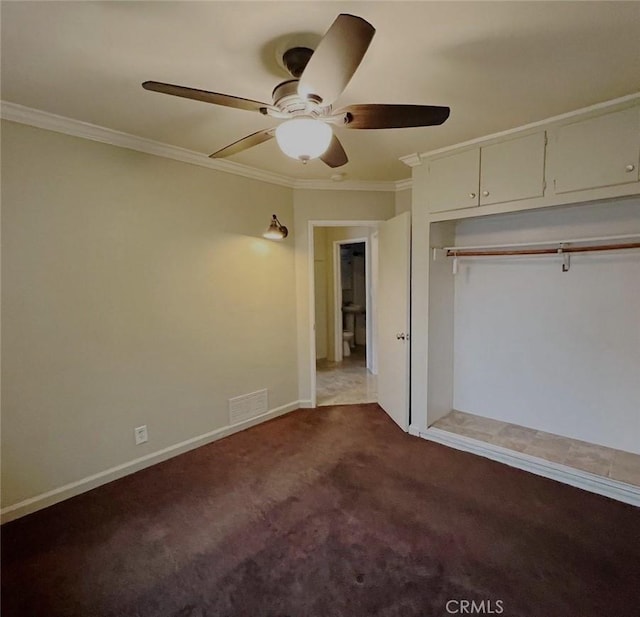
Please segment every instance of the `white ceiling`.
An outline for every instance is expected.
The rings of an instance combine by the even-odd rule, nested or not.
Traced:
[[[8,101],[207,154],[274,122],[258,114],[144,91],[139,84],[146,80],[162,81],[269,102],[273,87],[288,77],[276,63],[276,48],[292,35],[302,33],[323,34],[340,11],[363,16],[378,30],[362,64],[337,104],[366,103],[400,103],[449,105],[452,117],[440,127],[375,131],[336,129],[351,160],[342,170],[350,180],[398,180],[410,176],[410,169],[398,160],[400,156],[439,148],[528,123],[640,91],[640,2],[270,2],[1,2],[2,39],[1,94]],[[336,173],[317,160],[305,166],[282,155],[273,140],[232,157],[232,161],[294,178],[325,179]]]

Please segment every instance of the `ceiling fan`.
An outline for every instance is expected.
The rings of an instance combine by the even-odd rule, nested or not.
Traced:
[[[362,60],[375,33],[375,28],[364,19],[350,14],[339,14],[314,51],[306,47],[294,47],[284,52],[282,61],[293,78],[277,85],[272,92],[273,105],[239,97],[153,81],[146,81],[141,85],[148,90],[234,108],[257,112],[284,121],[277,126],[255,132],[211,154],[210,158],[226,157],[275,138],[284,153],[305,163],[310,159],[319,158],[332,169],[348,163],[348,158],[339,140],[332,130],[332,125],[352,129],[377,129],[431,126],[441,124],[449,117],[450,107],[418,105],[388,104],[361,104],[351,105],[334,111],[332,105],[346,87]]]

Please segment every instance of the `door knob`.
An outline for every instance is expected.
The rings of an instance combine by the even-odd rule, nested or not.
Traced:
[[[405,340],[405,334],[403,333],[397,333],[396,336],[397,340]]]
[[[628,164],[627,166],[626,164],[625,170],[626,172],[630,172],[634,170],[635,168],[636,167],[632,164]]]

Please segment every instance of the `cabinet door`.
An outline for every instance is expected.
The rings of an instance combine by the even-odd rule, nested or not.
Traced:
[[[640,126],[640,108],[635,107],[562,126],[557,129],[554,157],[555,175],[554,184],[556,193],[561,193],[639,181],[638,166],[640,154],[639,130]]]
[[[532,134],[483,147],[481,151],[480,205],[486,205],[543,196],[545,187],[544,180],[545,146],[546,140],[545,131]]]
[[[426,193],[430,211],[435,212],[459,209],[478,206],[480,152],[479,148],[472,149],[430,160]]]

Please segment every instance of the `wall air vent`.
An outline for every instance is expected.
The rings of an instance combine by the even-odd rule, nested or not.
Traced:
[[[258,391],[229,399],[229,424],[237,424],[267,412],[268,410],[268,397],[267,390],[263,389]]]

